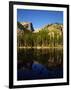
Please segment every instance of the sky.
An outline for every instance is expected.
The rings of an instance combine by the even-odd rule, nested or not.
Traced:
[[[63,11],[57,11],[43,10],[35,10],[21,9],[17,9],[17,21],[22,22],[32,22],[34,29],[39,29],[48,24],[57,23],[63,24]]]

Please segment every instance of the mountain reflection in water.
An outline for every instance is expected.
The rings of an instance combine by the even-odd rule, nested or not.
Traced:
[[[63,49],[19,49],[18,52],[18,62],[17,75],[17,79],[20,80],[25,80],[40,79],[46,79],[59,78],[63,78]]]

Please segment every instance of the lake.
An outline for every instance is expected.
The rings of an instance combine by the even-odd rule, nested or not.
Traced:
[[[63,78],[63,48],[54,48],[40,49],[27,49],[29,48],[25,49],[19,48],[17,51],[17,60],[18,58],[17,63],[17,80],[26,80],[41,79],[46,79]]]

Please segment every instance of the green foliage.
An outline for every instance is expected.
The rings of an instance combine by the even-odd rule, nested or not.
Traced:
[[[54,24],[56,25],[50,24],[52,25],[49,25],[45,27],[38,32],[34,33],[27,30],[28,29],[21,31],[20,29],[20,31],[17,35],[17,43],[18,47],[22,46],[29,47],[27,46],[31,47],[36,46],[34,47],[42,46],[40,47],[46,46],[46,47],[50,46],[53,47],[58,46],[63,44],[63,34],[61,30],[62,30],[61,27],[61,25],[59,24]],[[20,25],[18,22],[18,27],[22,29],[25,29],[21,26]],[[48,29],[49,26],[51,29]]]

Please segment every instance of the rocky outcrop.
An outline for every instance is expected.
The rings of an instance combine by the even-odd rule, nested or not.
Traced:
[[[30,22],[21,22],[21,23],[24,27],[25,28],[29,30],[34,31],[33,24]]]

